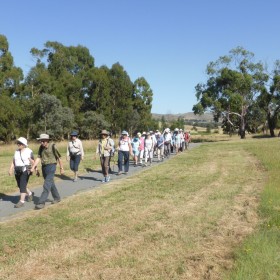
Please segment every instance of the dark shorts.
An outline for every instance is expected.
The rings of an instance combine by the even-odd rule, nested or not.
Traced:
[[[70,159],[70,169],[73,171],[78,171],[78,169],[81,159],[81,155],[74,155],[76,156],[71,156]]]

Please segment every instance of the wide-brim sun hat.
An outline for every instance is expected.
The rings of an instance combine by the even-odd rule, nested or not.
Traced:
[[[40,134],[39,138],[37,138],[38,141],[43,140],[50,140],[50,136],[47,134]]]
[[[22,144],[27,147],[28,146],[27,141],[27,139],[23,137],[19,137],[17,140],[17,142],[21,143]]]
[[[100,133],[100,135],[109,135],[109,132],[106,130],[102,130]]]

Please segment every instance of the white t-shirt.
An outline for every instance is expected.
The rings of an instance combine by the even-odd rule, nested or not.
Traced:
[[[120,137],[119,144],[119,150],[122,151],[130,151],[129,144],[131,144],[131,139],[128,137],[125,138],[127,139],[121,138]]]
[[[30,165],[31,163],[29,159],[30,158],[34,159],[33,152],[30,148],[27,147],[20,151],[21,150],[17,150],[15,151],[13,161],[15,166],[23,166]]]

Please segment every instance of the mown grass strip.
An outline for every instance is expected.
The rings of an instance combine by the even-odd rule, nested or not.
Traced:
[[[250,141],[244,141],[241,145],[258,158],[267,171],[268,179],[266,182],[264,190],[261,195],[259,213],[264,221],[260,226],[258,230],[246,240],[241,248],[236,253],[236,268],[228,278],[236,280],[240,279],[253,280],[260,279],[273,280],[279,279],[280,271],[280,194],[279,171],[280,156],[279,143],[279,139],[275,138],[273,139],[266,139]]]
[[[219,279],[225,270],[232,268],[232,257],[233,251],[247,235],[253,231],[257,224],[256,208],[265,173],[257,164],[254,157],[250,156],[244,147],[238,143],[218,144],[205,145],[177,156],[167,162],[123,180],[113,181],[99,189],[68,198],[57,205],[38,211],[27,213],[25,218],[0,224],[0,279],[154,279],[196,279],[211,278]],[[251,168],[253,164],[256,168]]]

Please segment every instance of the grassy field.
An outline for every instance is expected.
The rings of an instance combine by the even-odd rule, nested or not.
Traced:
[[[58,205],[51,206],[40,211],[29,211],[17,219],[0,223],[0,279],[174,279],[279,279],[280,271],[279,255],[280,223],[279,219],[280,201],[280,193],[278,181],[279,167],[279,139],[274,139],[253,139],[224,141],[204,144],[197,148],[174,157],[165,163],[122,180],[113,181],[99,189],[94,190],[65,199]],[[13,154],[7,150],[0,155],[1,160],[10,158]],[[92,155],[88,155],[83,168],[94,163],[91,159]]]

